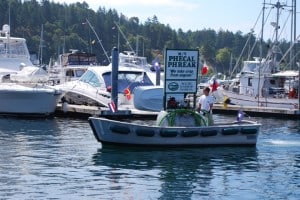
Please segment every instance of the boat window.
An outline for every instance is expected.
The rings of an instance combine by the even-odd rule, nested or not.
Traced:
[[[89,71],[87,71],[83,74],[79,80],[80,81],[87,83],[94,87],[101,87],[100,81],[99,80],[95,74],[91,71],[87,70]]]
[[[248,81],[248,86],[252,86],[252,78],[249,78]]]
[[[66,76],[69,77],[74,77],[74,73],[73,70],[67,70],[66,72]]]
[[[275,85],[275,80],[273,79],[271,79],[270,82],[271,85]]]
[[[96,56],[94,54],[82,53],[71,53],[73,54],[69,54],[67,58],[66,58],[69,65],[92,65],[96,63]]]
[[[127,80],[131,82],[139,82],[143,80],[143,73],[119,73],[118,76],[118,80]]]
[[[75,71],[76,75],[76,77],[80,77],[84,74],[85,70],[83,69],[79,69]]]
[[[22,41],[17,41],[11,40],[9,44],[8,44],[3,41],[1,41],[0,51],[0,55],[5,55],[6,57],[8,53],[10,55],[10,57],[23,56],[29,56],[28,50],[26,44]]]

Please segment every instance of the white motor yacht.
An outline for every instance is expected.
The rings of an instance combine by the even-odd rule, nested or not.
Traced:
[[[47,116],[52,115],[55,111],[57,104],[61,98],[63,92],[60,90],[46,84],[47,80],[47,73],[40,68],[33,66],[28,67],[24,67],[21,71],[2,77],[0,85],[0,114],[10,115],[35,116]]]
[[[90,66],[87,70],[78,80],[74,81],[67,82],[63,84],[57,85],[56,87],[65,91],[65,95],[63,96],[62,101],[72,104],[85,105],[89,105],[103,107],[108,107],[108,104],[112,101],[111,96],[111,92],[112,82],[111,77],[112,69],[111,65],[107,66]],[[133,101],[135,93],[135,88],[142,86],[154,86],[155,81],[155,73],[147,72],[142,69],[129,67],[119,66],[118,73],[118,105],[129,108],[133,108]]]
[[[25,38],[10,37],[10,30],[8,25],[4,25],[0,33],[0,107],[0,114],[16,115],[45,116],[53,114],[56,108],[58,102],[63,92],[45,84],[48,80],[47,72],[41,68],[32,65]]]

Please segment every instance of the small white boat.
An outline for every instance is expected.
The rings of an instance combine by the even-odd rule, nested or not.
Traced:
[[[90,117],[89,122],[97,141],[103,144],[128,145],[137,146],[191,146],[195,147],[208,146],[255,146],[256,144],[261,124],[250,121],[236,121],[228,123],[216,123],[211,126],[201,126],[193,125],[181,126],[177,125],[171,126],[154,125],[154,126],[119,121],[98,117]],[[178,121],[182,121],[186,116],[183,115],[178,118]],[[186,120],[190,122],[192,120]]]
[[[185,83],[181,75],[176,79],[178,73],[195,75],[194,70],[189,69],[185,71],[184,68],[189,68],[195,65],[190,65],[186,64],[172,66],[172,64],[167,64],[166,73],[169,78],[169,73],[175,76],[168,82],[166,77],[164,83],[165,88],[161,95],[166,97],[162,100],[164,107],[158,115],[155,125],[147,124],[140,124],[113,120],[100,117],[90,117],[89,120],[90,125],[97,140],[102,143],[122,145],[143,146],[217,146],[221,145],[256,146],[257,138],[261,124],[249,121],[245,121],[239,116],[236,121],[227,123],[213,123],[209,112],[203,110],[199,113],[195,111],[195,100],[192,107],[188,99],[176,99],[174,95],[181,95],[186,98],[188,93],[192,93],[195,99],[197,76]],[[166,54],[166,60],[171,60],[178,55],[183,55],[187,56],[191,63],[197,63],[198,55],[198,50],[169,50]],[[141,91],[141,98],[145,95],[145,103],[151,103],[156,102],[151,100],[150,90],[146,88],[146,92]],[[175,75],[170,72],[170,67],[173,71],[176,66],[180,66],[178,71]],[[186,100],[185,103],[181,101]],[[118,112],[114,114],[117,116]],[[179,86],[182,82],[183,84]]]

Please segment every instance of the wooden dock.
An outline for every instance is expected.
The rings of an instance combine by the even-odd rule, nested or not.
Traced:
[[[116,112],[114,113],[109,110],[109,108],[105,108],[101,107],[93,106],[78,105],[68,104],[65,108],[62,104],[58,104],[54,116],[65,117],[86,118],[87,118],[91,116],[102,116],[110,118],[145,118],[156,119],[158,112],[145,111],[139,110],[132,108],[121,108]]]
[[[117,113],[113,113],[107,108],[98,107],[94,106],[76,105],[68,104],[68,107],[63,107],[62,104],[58,104],[56,111],[54,115],[56,116],[63,117],[86,118],[93,116],[102,116],[110,118],[141,118],[156,119],[158,112],[145,111],[139,110],[132,108],[121,108]],[[244,106],[232,105],[228,105],[227,108],[224,108],[223,104],[214,104],[213,112],[216,114],[223,114],[236,115],[239,110],[241,110],[247,114],[251,116],[257,116],[261,117],[262,116],[271,117],[300,119],[300,110],[296,109],[272,108],[264,107]]]
[[[249,115],[254,116],[263,116],[272,117],[291,118],[300,118],[300,110],[296,109],[276,108],[265,107],[247,106],[233,105],[229,105],[225,108],[223,104],[214,104],[213,112],[215,113],[224,114],[235,114],[240,110],[241,110]]]

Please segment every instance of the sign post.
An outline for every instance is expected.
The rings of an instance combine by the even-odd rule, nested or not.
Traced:
[[[199,54],[198,50],[173,49],[166,49],[165,56],[165,76],[164,99],[164,110],[169,109],[167,105],[167,99],[174,98],[173,95],[181,94],[185,98],[187,94],[194,94],[194,101],[193,105],[195,106],[197,87],[197,83],[199,63]]]

